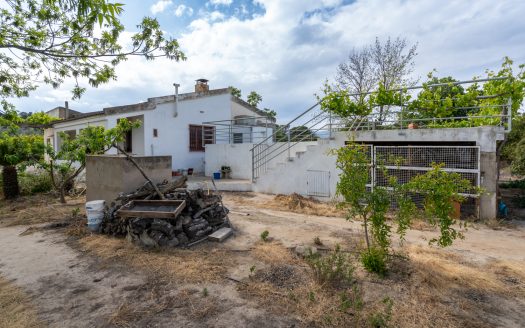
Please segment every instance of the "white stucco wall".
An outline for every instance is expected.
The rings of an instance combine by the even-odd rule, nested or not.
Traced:
[[[205,176],[212,176],[213,172],[220,171],[221,166],[230,166],[231,170],[231,177],[234,179],[252,179],[252,161],[250,149],[255,145],[251,143],[246,143],[244,144],[214,144],[206,145],[205,160]]]
[[[46,129],[44,132],[44,141],[46,142],[48,137],[53,140],[52,142],[56,150],[60,143],[60,132],[72,131],[73,130],[75,131],[77,136],[80,132],[80,130],[84,129],[89,126],[101,126],[107,129],[107,121],[105,117],[101,116],[94,116],[85,118],[67,122],[60,123],[56,123],[52,129]]]

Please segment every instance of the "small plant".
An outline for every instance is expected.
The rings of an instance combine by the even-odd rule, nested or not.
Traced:
[[[250,270],[250,276],[255,273],[256,267],[255,265],[252,265],[249,270]]]
[[[314,302],[315,300],[315,293],[312,291],[311,290],[308,294],[308,298],[310,302]]]
[[[203,287],[202,294],[203,297],[207,297],[209,294],[209,293],[206,287],[204,289]]]
[[[81,208],[77,207],[73,209],[72,212],[72,217],[75,218],[78,216],[79,216],[80,212],[80,209]]]
[[[384,312],[380,312],[374,313],[369,317],[369,322],[371,326],[375,328],[379,328],[388,327],[388,323],[389,323],[392,317],[392,310],[393,302],[389,297],[385,297],[387,298],[383,299],[383,303],[385,304],[385,308]]]
[[[360,311],[363,307],[363,303],[361,295],[361,290],[355,286],[354,287],[352,293],[345,291],[340,294],[340,299],[339,310],[343,312],[348,312],[349,309],[353,309],[354,313]]]
[[[386,252],[382,249],[378,247],[373,247],[364,251],[361,255],[361,262],[366,270],[372,273],[375,273],[381,276],[384,276],[387,270],[386,265]]]
[[[314,239],[314,244],[318,246],[322,246],[323,244],[319,237],[320,236],[316,236]]]
[[[260,236],[263,241],[266,242],[268,241],[269,233],[270,232],[266,230],[262,232]]]
[[[341,252],[340,246],[336,244],[336,248],[331,253],[324,257],[317,253],[313,253],[310,249],[310,254],[306,256],[306,261],[312,269],[317,280],[321,283],[329,283],[335,286],[352,284],[354,269],[350,256]]]

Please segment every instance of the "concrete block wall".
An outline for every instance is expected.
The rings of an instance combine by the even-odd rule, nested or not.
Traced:
[[[138,170],[125,156],[115,155],[99,155],[95,156],[88,156],[86,159],[86,200],[105,200],[108,205],[122,192],[125,193],[131,192],[143,185],[146,181],[142,175]],[[172,164],[171,156],[141,156],[137,157],[133,157],[153,182],[160,183],[166,180],[171,180]]]

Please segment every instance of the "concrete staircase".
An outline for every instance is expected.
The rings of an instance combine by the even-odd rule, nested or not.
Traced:
[[[257,178],[253,184],[253,191],[275,194],[289,194],[295,192],[306,194],[307,188],[306,172],[310,170],[335,172],[335,157],[328,154],[329,150],[333,148],[340,147],[338,140],[320,139],[317,141],[302,145],[293,151],[293,155],[289,158],[285,158],[276,162]]]

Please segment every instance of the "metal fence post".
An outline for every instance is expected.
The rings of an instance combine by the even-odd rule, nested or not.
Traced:
[[[329,110],[329,139],[332,139],[332,112],[333,111]]]
[[[288,159],[289,161],[291,157],[290,154],[290,127],[288,124],[287,129],[287,141],[288,155]]]
[[[512,129],[512,99],[509,97],[507,104],[508,118],[508,131],[510,132]]]

